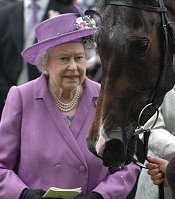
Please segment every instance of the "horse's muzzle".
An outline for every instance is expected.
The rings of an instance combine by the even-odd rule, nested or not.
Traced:
[[[121,140],[117,139],[112,139],[108,141],[107,141],[104,148],[102,157],[104,166],[109,167],[119,167],[123,165],[124,165],[126,157],[125,156],[124,144]]]
[[[126,158],[127,158],[126,155],[127,154],[125,145],[123,139],[122,131],[120,127],[119,127],[114,130],[108,130],[108,133],[106,133],[102,125],[99,132],[99,137],[95,145],[95,149],[97,152],[98,156],[100,156],[103,160],[103,164],[108,167],[119,167],[125,164]]]

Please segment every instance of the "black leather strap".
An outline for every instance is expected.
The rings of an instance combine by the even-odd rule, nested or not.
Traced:
[[[164,7],[158,7],[150,6],[142,4],[139,3],[139,0],[137,4],[136,4],[132,2],[133,1],[129,2],[118,0],[108,0],[107,3],[109,5],[123,6],[128,7],[139,9],[151,12],[167,12],[167,9]]]

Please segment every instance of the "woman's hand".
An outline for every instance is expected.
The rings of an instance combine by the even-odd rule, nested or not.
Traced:
[[[27,189],[27,188],[23,190],[19,198],[20,199],[53,199],[51,198],[45,198],[41,197],[45,194],[45,191],[41,189]]]
[[[91,192],[93,193],[90,193],[83,197],[82,199],[103,199],[102,195],[96,192]]]
[[[165,176],[166,168],[168,164],[168,161],[160,158],[152,157],[148,157],[148,161],[150,162],[146,163],[146,167],[148,170],[148,174],[150,175],[153,182],[153,184],[158,185],[162,183],[165,185],[163,186],[169,186],[167,180]]]
[[[45,193],[45,191],[41,189],[27,189],[27,188],[23,190],[19,198],[20,199],[42,199],[42,197]]]

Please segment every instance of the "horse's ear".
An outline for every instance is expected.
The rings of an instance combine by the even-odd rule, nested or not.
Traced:
[[[90,16],[95,20],[97,28],[101,23],[101,17],[99,13],[100,12],[98,12],[95,10],[87,10],[83,13],[86,15],[89,15]]]

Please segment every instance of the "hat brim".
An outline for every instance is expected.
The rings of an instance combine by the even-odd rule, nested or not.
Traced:
[[[36,58],[39,54],[48,49],[55,46],[65,43],[73,41],[77,39],[83,38],[94,34],[97,28],[89,28],[87,29],[75,30],[75,31],[67,33],[62,35],[58,35],[54,37],[48,39],[41,42],[36,43],[29,47],[23,50],[21,54],[25,60],[29,63],[33,65],[36,65]]]

